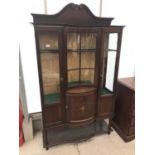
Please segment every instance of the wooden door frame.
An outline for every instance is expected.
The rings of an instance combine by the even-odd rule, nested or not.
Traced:
[[[42,32],[50,31],[51,32],[58,32],[59,44],[59,61],[60,75],[60,79],[61,79],[62,76],[63,78],[63,62],[62,62],[63,60],[61,54],[62,56],[63,49],[62,45],[63,45],[62,41],[63,37],[62,34],[63,36],[63,27],[61,26],[42,26],[34,25],[35,31],[36,48],[37,63],[38,67],[39,82],[40,88],[41,105],[42,109],[43,128],[46,128],[45,121],[44,106],[45,108],[43,97],[44,99],[43,94],[43,83],[42,79],[41,64],[40,58],[39,41],[39,33]],[[62,80],[60,80],[60,86],[60,91],[61,97],[60,101],[62,105],[62,112],[63,110],[62,119],[63,117],[62,122],[65,122],[65,113],[64,108],[65,110],[64,106],[65,108],[64,101],[64,94],[63,96],[64,92],[63,85],[64,81]],[[47,109],[47,106],[46,107]]]

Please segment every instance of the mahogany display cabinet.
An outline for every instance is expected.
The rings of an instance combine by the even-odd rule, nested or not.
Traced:
[[[85,139],[98,133],[101,133],[103,129],[104,119],[111,119],[113,115],[114,103],[117,87],[117,80],[122,34],[123,26],[112,26],[111,22],[114,18],[103,18],[94,16],[87,6],[83,4],[78,5],[70,3],[66,6],[58,13],[53,15],[33,14],[33,23],[35,31],[36,46],[39,77],[42,108],[43,130],[43,144],[46,149],[53,145],[71,141]],[[107,131],[110,132],[110,127]]]

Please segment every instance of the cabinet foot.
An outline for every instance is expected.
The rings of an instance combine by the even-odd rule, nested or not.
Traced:
[[[48,149],[48,143],[47,134],[47,130],[45,129],[43,129],[43,145],[46,149],[47,151]]]
[[[108,132],[108,135],[112,134],[111,133],[110,129]]]

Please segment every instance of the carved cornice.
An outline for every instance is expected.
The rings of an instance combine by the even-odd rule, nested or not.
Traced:
[[[66,6],[59,12],[58,13],[53,15],[37,14],[32,14],[34,21],[34,25],[54,25],[79,26],[108,26],[110,25],[113,18],[106,18],[96,17],[90,10],[86,5],[82,4],[78,5],[73,3],[71,3]]]

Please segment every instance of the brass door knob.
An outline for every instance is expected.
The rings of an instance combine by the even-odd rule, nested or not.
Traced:
[[[80,108],[80,109],[83,113],[85,110],[85,106],[83,104]]]
[[[68,105],[65,105],[65,109],[68,109]]]
[[[60,81],[63,81],[63,77],[62,78],[61,76]]]

